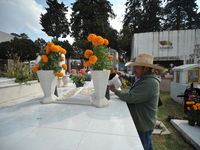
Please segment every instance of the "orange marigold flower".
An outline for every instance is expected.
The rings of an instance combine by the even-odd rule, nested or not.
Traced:
[[[87,38],[88,41],[91,42],[95,39],[93,38],[96,38],[96,35],[94,34],[90,34]]]
[[[111,69],[110,72],[110,74],[115,73],[115,69]]]
[[[156,71],[153,72],[156,74],[160,73],[156,70]]]
[[[83,66],[86,67],[87,67],[91,64],[89,63],[91,62],[88,61],[84,62]]]
[[[63,54],[66,54],[68,52],[63,48],[61,47],[59,52]]]
[[[200,103],[196,103],[196,106],[200,106]]]
[[[103,43],[106,47],[109,43],[109,41],[107,39],[104,39],[104,43]]]
[[[56,45],[52,45],[50,48],[51,50],[55,52],[59,52],[60,51],[60,47]]]
[[[194,110],[197,110],[198,109],[196,105],[193,105]]]
[[[65,75],[62,73],[56,73],[55,75],[58,77],[63,77]]]
[[[104,39],[100,36],[95,36],[97,37],[92,40],[92,44],[96,46],[101,45],[103,45],[104,41]]]
[[[66,64],[62,64],[62,68],[65,70],[67,70],[67,65]]]
[[[191,110],[191,108],[189,107],[187,107],[187,110]]]
[[[84,52],[84,57],[87,58],[89,58],[92,54],[93,56],[93,51],[89,49]]]
[[[91,64],[95,64],[98,58],[94,55],[89,58],[89,63]]]
[[[186,101],[186,105],[187,103],[189,106],[190,102],[191,101]]]
[[[46,49],[45,53],[48,54],[51,52],[50,46],[46,46],[45,49]]]
[[[51,42],[49,42],[48,41],[47,46],[51,47],[51,46],[55,44]]]
[[[110,60],[114,58],[114,56],[112,55],[108,55],[108,57]]]
[[[37,72],[39,68],[39,66],[37,65],[35,66],[33,66],[32,70],[35,72]]]
[[[64,61],[64,57],[61,57],[61,60]]]
[[[43,62],[48,62],[48,57],[46,55],[42,55],[41,57]]]

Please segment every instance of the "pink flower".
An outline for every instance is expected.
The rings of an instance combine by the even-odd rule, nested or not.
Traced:
[[[77,76],[82,77],[82,74],[80,73],[77,74],[79,75]]]
[[[71,72],[76,72],[76,70],[75,69],[71,69]]]
[[[82,73],[86,72],[86,69],[80,69],[80,71],[78,72]]]
[[[194,95],[188,95],[188,100],[192,100],[193,97],[197,97]]]

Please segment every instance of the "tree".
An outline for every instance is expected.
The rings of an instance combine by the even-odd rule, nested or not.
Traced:
[[[199,20],[197,10],[198,12],[198,7],[196,3],[194,2],[197,0],[168,0],[166,5],[163,10],[164,20],[163,30],[172,30],[191,29],[196,29],[198,26],[199,28],[198,22]]]
[[[34,60],[36,57],[36,53],[39,53],[40,51],[40,49],[32,40],[28,39],[22,39],[14,38],[13,40],[5,42],[0,43],[0,49],[1,53],[0,55],[0,59],[12,59],[14,55],[15,55],[19,56],[21,61],[32,60]]]
[[[161,6],[161,0],[127,0],[126,5],[125,3],[126,7],[125,16],[123,22],[124,24],[122,25],[126,26],[130,27],[130,28],[133,33],[142,32],[149,32],[160,31],[161,27],[160,25],[161,9],[160,4]]]
[[[37,41],[36,39],[34,43],[39,47],[40,47],[40,52],[44,49],[46,45],[46,41],[44,39],[40,38],[37,39]]]
[[[101,36],[105,38],[106,32],[106,28],[110,25],[108,20],[109,18],[113,18],[116,16],[115,15],[111,7],[112,5],[109,1],[105,0],[76,0],[76,2],[72,4],[72,9],[71,28],[72,32],[71,34],[75,39],[75,41],[77,41],[81,39],[85,39],[90,33],[93,33]]]
[[[15,36],[17,38],[21,38],[28,39],[29,38],[27,34],[23,33],[20,34],[20,35],[16,33],[11,33],[11,35]]]
[[[47,11],[48,12],[43,15],[44,14],[41,14],[40,23],[41,24],[43,28],[42,31],[47,32],[45,33],[49,36],[55,37],[57,41],[59,37],[65,38],[69,33],[69,26],[68,19],[66,17],[66,12],[68,12],[68,7],[66,7],[63,3],[58,3],[57,0],[47,0],[46,2],[49,6],[49,8],[46,8]]]
[[[119,46],[120,52],[119,50],[119,55],[124,57],[125,52],[126,54],[126,59],[129,59],[130,61],[131,55],[131,44],[133,35],[129,27],[127,26],[123,26],[123,28],[120,32],[119,41]]]

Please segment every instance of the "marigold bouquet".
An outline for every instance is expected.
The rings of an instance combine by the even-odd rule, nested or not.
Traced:
[[[113,62],[111,61],[114,57],[114,56],[107,54],[107,50],[108,50],[107,46],[109,43],[109,41],[108,40],[94,34],[90,34],[87,38],[88,41],[92,43],[93,49],[94,50],[87,49],[84,53],[84,57],[88,59],[83,65],[84,65],[84,67],[92,66],[90,67],[94,70],[99,70],[108,69],[108,70],[112,69],[112,66]]]
[[[49,42],[45,48],[45,49],[42,55],[41,56],[41,62],[40,60],[39,65],[33,66],[32,70],[35,72],[37,72],[39,70],[53,70],[56,76],[59,77],[61,77],[65,74],[61,73],[61,72],[62,67],[65,71],[67,69],[67,65],[63,63],[61,67],[60,64],[64,59],[62,56],[62,54],[66,54],[68,52],[65,49],[58,45],[53,44],[55,43]]]
[[[188,100],[186,101],[187,111],[188,109],[187,114],[189,120],[195,120],[193,121],[199,120],[200,122],[200,97],[196,91],[194,90],[193,89],[192,94],[191,92],[188,96]]]

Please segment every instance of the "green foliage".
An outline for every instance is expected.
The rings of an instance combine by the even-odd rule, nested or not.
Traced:
[[[150,0],[152,1],[142,0],[144,1],[137,0],[131,1],[133,0],[128,0],[125,5],[126,5],[126,9],[125,14],[126,12],[123,22],[125,26],[129,26],[132,32],[134,33],[143,32],[147,32],[160,31],[160,23],[161,7],[161,1],[159,0]]]
[[[131,58],[130,59],[131,53],[131,43],[133,34],[128,26],[123,26],[123,28],[120,32],[119,39],[119,45],[120,49],[119,54],[123,56],[123,55],[122,53],[126,51],[127,52],[126,55],[126,59],[130,60]]]
[[[169,0],[165,1],[157,0],[142,0],[144,1],[138,0],[127,0],[126,5],[125,3],[126,7],[125,16],[123,22],[125,26],[129,26],[132,32],[134,33],[147,32],[151,32],[167,30],[172,30],[191,29],[195,29],[200,27],[200,19],[198,11],[198,7],[195,0],[183,1],[185,0]]]
[[[13,63],[11,68],[9,68],[9,67],[5,65],[5,69],[6,71],[1,74],[1,76],[11,78],[16,78],[15,81],[17,83],[27,83],[27,81],[34,80],[38,79],[37,78],[37,77],[36,73],[33,73],[31,72],[29,64],[26,64],[21,62],[19,57],[18,57],[15,53],[13,57],[14,59],[14,63]]]
[[[32,40],[23,38],[22,39],[14,38],[13,40],[5,42],[0,43],[0,51],[1,51],[0,55],[0,59],[13,59],[13,54],[17,54],[20,58],[21,61],[32,60],[34,60],[36,57],[36,53],[40,52],[40,49]]]
[[[44,39],[40,38],[39,37],[36,41],[35,39],[35,44],[40,48],[40,52],[44,49],[46,45],[46,41]]]
[[[56,40],[57,42],[59,37],[65,38],[69,33],[69,26],[68,19],[66,17],[66,12],[68,12],[68,7],[65,6],[63,2],[62,3],[58,3],[57,0],[46,0],[48,6],[49,4],[49,8],[46,8],[47,12],[45,14],[41,14],[40,23],[41,24],[43,28],[42,31],[43,31],[48,35],[56,38]]]
[[[108,56],[107,52],[108,48],[105,46],[93,46],[93,51],[95,56],[97,56],[97,58],[98,58],[96,63],[95,64],[91,64],[91,68],[95,70],[101,70],[106,69],[110,70],[112,69],[112,65],[113,63],[109,58],[108,60]]]
[[[61,61],[62,63],[61,54],[58,52],[56,52],[52,51],[48,54],[43,53],[48,57],[48,62],[46,62],[40,61],[39,64],[41,70],[54,70],[54,73],[60,72],[62,68],[59,64]]]
[[[86,76],[79,73],[78,75],[72,75],[71,80],[74,81],[72,82],[76,84],[80,83],[85,84],[85,82]]]
[[[79,0],[72,4],[72,9],[71,28],[72,32],[71,34],[75,39],[77,41],[81,39],[85,39],[86,36],[92,33],[99,35],[100,35],[106,38],[106,29],[110,26],[108,18],[113,18],[116,16],[115,15],[111,7],[112,5],[109,1],[105,0],[96,1],[84,0]]]
[[[195,29],[200,27],[199,23],[200,19],[197,12],[198,11],[198,7],[196,3],[196,0],[182,1],[184,0],[168,0],[166,6],[164,7],[163,14],[165,16],[164,19],[164,25],[163,29],[166,30],[172,30],[191,29]]]

